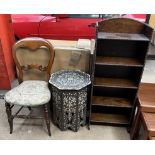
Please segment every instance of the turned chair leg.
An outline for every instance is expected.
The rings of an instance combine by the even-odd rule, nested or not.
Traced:
[[[44,115],[46,123],[49,136],[51,136],[50,125],[49,112],[48,108],[48,104],[45,104],[44,107]]]
[[[6,111],[7,115],[10,128],[10,134],[12,134],[13,130],[13,120],[12,116],[11,107],[9,103],[5,103],[6,109]]]

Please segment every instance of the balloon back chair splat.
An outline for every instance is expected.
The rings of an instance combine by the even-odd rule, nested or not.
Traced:
[[[50,76],[51,70],[52,65],[54,60],[54,50],[52,45],[48,41],[41,38],[26,38],[17,42],[13,47],[13,56],[16,67],[19,84],[20,85],[7,92],[4,98],[5,100],[6,111],[10,128],[10,135],[13,131],[13,120],[15,117],[22,118],[35,118],[28,115],[29,116],[18,115],[20,111],[21,111],[23,107],[27,107],[31,112],[31,107],[43,106],[44,110],[44,116],[46,123],[48,131],[49,136],[51,136],[50,128],[49,109],[48,103],[49,103],[51,96],[50,89],[49,91],[48,85],[48,81]],[[19,110],[13,115],[12,114],[12,108],[15,106],[13,105],[17,105],[21,106]],[[37,118],[41,118],[39,117],[34,117]]]

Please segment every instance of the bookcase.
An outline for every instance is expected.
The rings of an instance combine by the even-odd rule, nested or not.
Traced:
[[[90,102],[89,124],[100,124],[109,125],[126,126],[129,131],[131,126],[131,125],[135,111],[135,100],[137,96],[137,93],[141,79],[144,67],[148,49],[153,30],[151,27],[141,22],[132,19],[124,18],[115,18],[106,20],[97,23],[96,38],[96,49],[93,57],[92,64],[92,82]]]

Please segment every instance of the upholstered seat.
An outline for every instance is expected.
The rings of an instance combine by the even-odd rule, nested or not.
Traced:
[[[17,105],[26,106],[36,106],[45,104],[49,102],[51,96],[50,91],[48,87],[48,83],[44,81],[34,80],[27,80],[29,81],[24,81],[18,86],[14,88],[13,89],[6,93],[5,97],[5,101],[8,103]]]

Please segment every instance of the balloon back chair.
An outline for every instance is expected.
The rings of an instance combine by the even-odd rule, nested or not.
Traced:
[[[13,55],[14,61],[16,65],[17,75],[19,83],[19,85],[6,93],[4,98],[5,100],[6,111],[10,128],[10,135],[13,131],[13,120],[15,117],[22,118],[39,118],[34,116],[29,115],[25,116],[23,115],[19,115],[19,112],[23,109],[21,108],[28,108],[31,112],[31,108],[34,107],[38,106],[42,106],[44,110],[44,116],[46,123],[48,131],[49,136],[51,136],[50,128],[49,107],[48,103],[49,103],[51,96],[50,89],[49,91],[48,85],[48,81],[50,76],[51,70],[52,65],[54,60],[54,51],[53,47],[50,42],[44,39],[40,38],[26,38],[17,42],[13,47]],[[20,106],[19,110],[13,115],[12,112],[12,108],[16,105]]]

